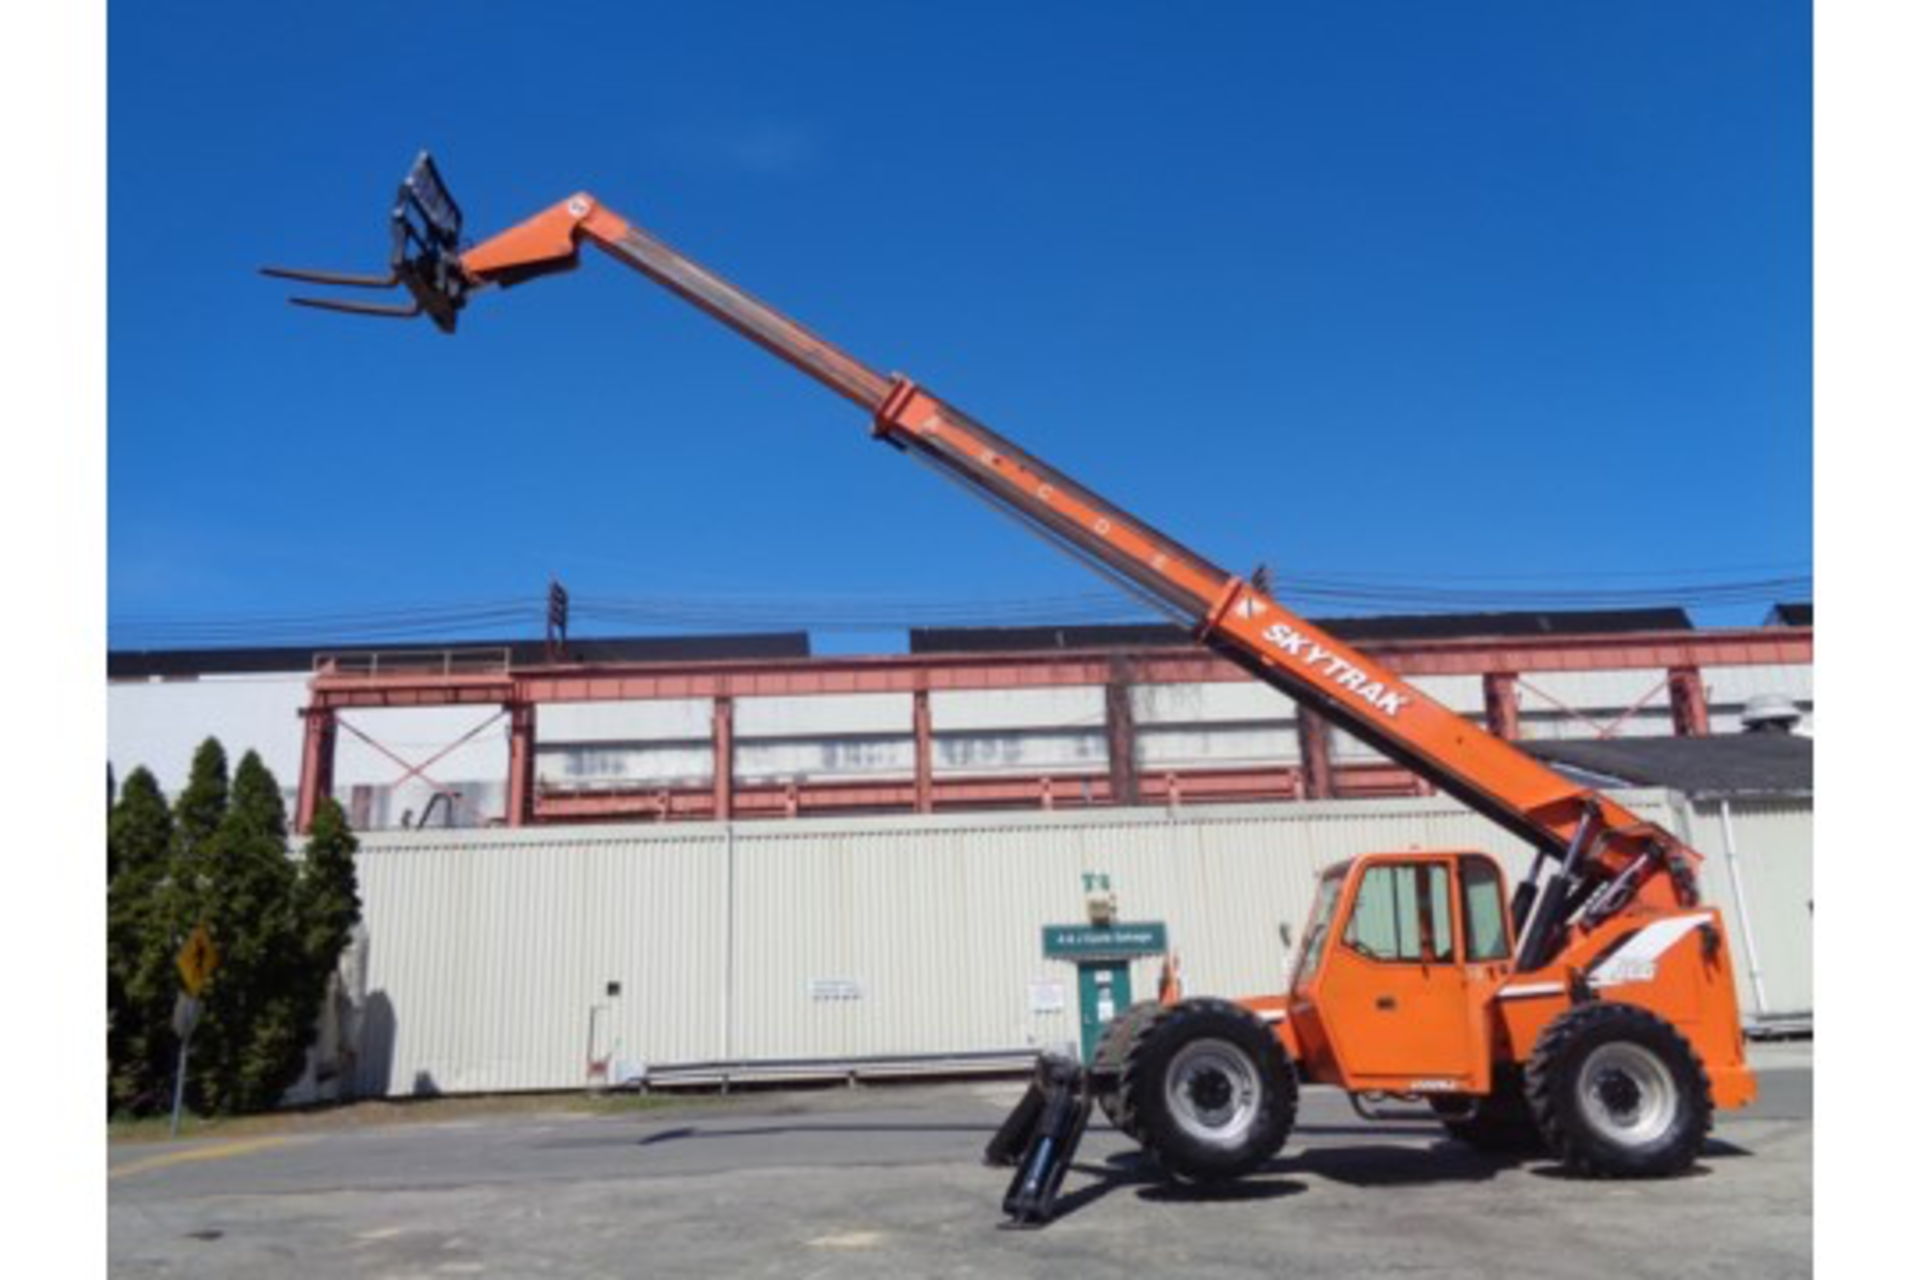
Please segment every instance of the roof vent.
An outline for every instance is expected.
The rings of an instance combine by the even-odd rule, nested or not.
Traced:
[[[1743,729],[1750,733],[1790,733],[1802,718],[1799,709],[1789,697],[1777,693],[1760,693],[1746,703],[1741,715]]]

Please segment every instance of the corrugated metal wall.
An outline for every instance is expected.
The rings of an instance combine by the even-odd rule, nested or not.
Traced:
[[[370,936],[368,1004],[357,1075],[360,1091],[378,1094],[581,1087],[590,1056],[646,1065],[1014,1051],[1076,1037],[1071,967],[1040,958],[1040,926],[1083,919],[1082,873],[1108,872],[1125,918],[1166,920],[1191,992],[1242,994],[1283,989],[1287,974],[1278,926],[1301,927],[1317,870],[1356,853],[1404,848],[1484,847],[1518,877],[1528,855],[1520,844],[1445,798],[1223,807],[830,820],[783,824],[627,826],[371,834],[363,838],[359,870]],[[1773,1010],[1810,997],[1809,924],[1793,913],[1803,872],[1810,888],[1810,805],[1738,804],[1733,814],[1744,885]],[[1668,792],[1635,792],[1622,797],[1648,819],[1685,830],[1713,860],[1706,883],[1737,934],[1715,812],[1678,813]],[[1034,984],[1066,983],[1066,1009],[1037,1012]],[[1150,993],[1158,963],[1135,964],[1135,992]]]
[[[728,898],[724,843],[711,828],[546,828],[523,832],[460,830],[365,837],[358,863],[368,940],[368,985],[356,1071],[358,1092],[375,1095],[565,1087],[583,1084],[591,1034],[603,1055],[615,1036],[659,1062],[717,1056],[724,1041]],[[620,995],[608,996],[607,982],[621,982]]]
[[[1707,857],[1703,891],[1723,909],[1736,951],[1743,1011],[1750,1019],[1810,1014],[1813,1008],[1813,800],[1735,798],[1726,802],[1728,821],[1723,825],[1720,800],[1695,799],[1678,831]],[[1758,958],[1759,980],[1754,980],[1754,959]],[[1729,832],[1734,854],[1729,857]]]

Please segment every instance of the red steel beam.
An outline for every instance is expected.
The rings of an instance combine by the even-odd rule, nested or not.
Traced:
[[[1105,686],[1105,733],[1112,790],[1122,804],[1137,803],[1139,796],[1136,756],[1136,734],[1131,702],[1132,674],[1131,664],[1118,659],[1114,664],[1114,677]]]
[[[1050,653],[903,655],[719,662],[538,667],[475,676],[409,672],[363,676],[324,671],[311,681],[313,706],[330,708],[432,706],[490,703],[774,696],[1105,685],[1113,680],[1116,661],[1124,662],[1134,683],[1195,683],[1251,680],[1246,672],[1196,648],[1132,651],[1124,654]],[[1389,641],[1359,647],[1402,676],[1776,664],[1795,665],[1812,662],[1811,629],[1768,628],[1690,633],[1639,633],[1614,636],[1529,636],[1495,640]]]
[[[295,830],[303,834],[309,831],[321,801],[332,796],[337,718],[333,710],[321,707],[308,707],[301,712],[304,722],[302,763],[295,819]]]
[[[1487,728],[1497,736],[1509,741],[1517,741],[1520,736],[1517,684],[1517,673],[1509,671],[1486,672],[1483,678],[1483,693]]]
[[[914,742],[913,756],[914,768],[912,807],[916,813],[932,813],[934,803],[933,760],[934,752],[929,690],[917,687],[912,694],[912,707]]]
[[[917,812],[917,792],[912,779],[894,781],[735,783],[733,816],[743,819],[785,819],[796,810],[813,815]],[[1054,810],[1112,807],[1115,803],[1110,777],[1103,774],[940,779],[932,787],[931,812],[1043,808],[1049,797]],[[716,816],[712,790],[691,787],[674,789],[647,788],[564,791],[548,788],[535,797],[535,822],[632,820],[655,821],[711,820]],[[1241,768],[1199,772],[1143,771],[1137,777],[1141,805],[1255,802],[1303,799],[1299,770],[1288,768]],[[1394,764],[1339,765],[1332,772],[1340,796],[1407,797],[1432,793],[1415,774]]]
[[[1338,794],[1330,753],[1330,729],[1325,719],[1305,707],[1299,707],[1296,726],[1300,752],[1304,794],[1307,799],[1329,799]]]
[[[1710,734],[1710,718],[1707,698],[1700,670],[1697,666],[1680,666],[1670,670],[1668,676],[1668,689],[1674,735],[1682,737],[1700,737]]]
[[[509,826],[523,826],[534,819],[534,808],[536,745],[536,708],[530,703],[516,703],[511,706],[508,794],[506,820]]]
[[[712,804],[714,816],[721,820],[730,820],[734,814],[734,701],[730,696],[714,698],[712,717],[712,745],[713,767]]]

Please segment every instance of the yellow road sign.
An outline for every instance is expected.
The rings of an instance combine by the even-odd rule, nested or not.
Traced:
[[[189,995],[198,997],[217,966],[219,957],[206,926],[202,923],[194,931],[178,954],[176,962],[185,988]]]

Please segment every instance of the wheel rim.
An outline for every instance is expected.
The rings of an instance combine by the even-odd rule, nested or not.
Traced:
[[[1625,1146],[1640,1146],[1656,1141],[1670,1129],[1679,1109],[1679,1091],[1670,1069],[1656,1054],[1641,1045],[1623,1041],[1606,1044],[1595,1049],[1582,1065],[1576,1087],[1579,1104],[1590,1127],[1603,1136]]]
[[[1203,1038],[1181,1048],[1169,1064],[1165,1087],[1168,1109],[1182,1129],[1208,1145],[1227,1147],[1238,1145],[1252,1129],[1263,1098],[1263,1084],[1257,1067],[1248,1052],[1228,1042]]]

